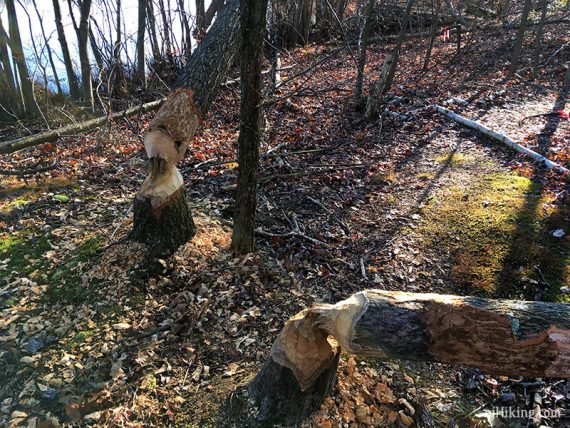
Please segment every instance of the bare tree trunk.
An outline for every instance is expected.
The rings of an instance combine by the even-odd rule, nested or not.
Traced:
[[[59,4],[59,0],[52,0],[53,5],[56,28],[61,49],[64,63],[71,97],[75,99],[80,99],[80,93],[76,75],[73,69],[73,65],[70,54],[62,22],[61,12]]]
[[[145,50],[144,46],[145,42],[146,18],[146,9],[145,0],[138,0],[138,19],[137,42],[136,46],[137,58],[137,74],[141,82],[143,89],[146,88],[145,54]]]
[[[544,30],[544,25],[546,18],[548,7],[548,0],[543,0],[541,8],[541,15],[539,24],[536,31],[535,44],[534,42],[535,50],[533,54],[532,69],[533,76],[537,76],[539,64],[540,62],[540,58],[542,51],[542,46]]]
[[[184,31],[183,38],[183,50],[182,54],[186,59],[190,58],[192,51],[192,38],[191,29],[187,13],[184,9],[184,0],[178,0],[178,7],[180,12],[181,22],[182,27]]]
[[[362,93],[362,88],[364,76],[364,71],[367,58],[367,50],[371,25],[372,16],[374,9],[375,0],[368,0],[367,3],[365,13],[365,20],[364,25],[360,34],[358,48],[358,61],[357,74],[354,92],[354,99],[355,103],[359,103]]]
[[[240,5],[242,37],[241,51],[241,84],[240,131],[238,142],[238,162],[239,166],[234,223],[231,247],[236,254],[246,254],[254,251],[254,235],[257,200],[257,179],[259,163],[260,123],[262,104],[261,86],[262,82],[261,69],[266,22],[267,0],[242,0]]]
[[[6,5],[9,23],[9,28],[12,56],[13,63],[16,65],[20,79],[20,87],[22,92],[24,104],[24,112],[27,114],[36,115],[40,114],[39,108],[35,100],[32,80],[29,75],[25,58],[23,51],[14,0],[6,0]]]
[[[121,17],[121,0],[116,0],[116,26],[115,30],[116,34],[115,43],[113,49],[113,67],[114,71],[113,82],[113,91],[118,97],[123,98],[128,97],[128,86],[123,63],[121,58],[122,42]]]
[[[0,60],[2,72],[0,75],[2,82],[3,89],[0,93],[0,99],[6,109],[11,111],[16,117],[20,117],[23,113],[23,99],[17,87],[15,72],[12,67],[8,49],[8,37],[2,23],[2,19],[0,17]]]
[[[54,76],[54,80],[59,94],[62,94],[63,92],[55,64],[53,59],[52,50],[50,46],[49,47],[49,42],[44,29],[43,20],[41,15],[37,7],[36,0],[33,0],[33,5],[40,24],[40,26],[44,42],[46,47],[48,59]]]
[[[161,57],[160,50],[158,43],[158,39],[156,27],[156,20],[154,12],[153,0],[142,0],[146,3],[147,11],[147,18],[149,29],[149,33],[153,57],[156,62],[160,61]]]
[[[200,38],[204,36],[206,30],[205,17],[206,13],[205,8],[205,0],[195,0],[196,12],[196,29],[195,27],[196,35]]]
[[[170,38],[170,30],[169,21],[167,17],[166,10],[163,0],[159,0],[159,8],[163,23],[163,45],[166,55],[170,62],[171,62],[173,50]]]
[[[378,112],[378,106],[384,90],[387,77],[393,61],[393,57],[392,54],[388,54],[385,59],[381,70],[379,78],[374,84],[371,90],[368,98],[366,107],[365,116],[367,119],[371,119],[377,116]]]
[[[94,104],[91,69],[88,52],[89,30],[89,19],[92,0],[82,0],[80,11],[80,23],[78,29],[78,43],[81,72],[81,79],[82,95],[84,103],[94,111]]]
[[[404,41],[410,17],[411,11],[413,5],[415,0],[407,0],[399,36],[396,43],[392,56],[392,61],[387,75],[385,84],[382,90],[382,93],[386,93],[390,90],[395,74],[402,45]]]
[[[334,305],[316,305],[297,314],[288,321],[274,343],[269,356],[259,373],[249,386],[249,394],[254,403],[250,409],[255,423],[291,425],[298,424],[320,406],[326,395],[332,390],[341,346],[347,352],[371,358],[425,360],[479,368],[486,372],[499,375],[570,378],[570,304],[510,301],[423,293],[419,294],[380,290],[366,290]]]
[[[518,29],[513,52],[511,63],[508,72],[508,76],[512,77],[517,71],[524,40],[524,38],[528,20],[532,5],[532,0],[525,0],[520,25]]]
[[[436,11],[435,16],[432,22],[431,29],[431,33],[429,42],[424,62],[422,67],[423,71],[427,71],[429,67],[430,62],[434,44],[437,36],[437,26],[439,18],[440,9],[440,5],[439,0],[437,0]]]
[[[221,84],[224,80],[229,66],[238,46],[240,26],[239,11],[239,0],[232,0],[226,6],[193,54],[183,70],[176,84],[177,89],[172,92],[149,126],[145,138],[145,146],[148,157],[151,161],[151,174],[144,182],[135,199],[132,238],[148,245],[151,256],[166,256],[173,253],[179,246],[191,239],[194,233],[194,226],[186,198],[186,193],[182,177],[176,166],[177,162],[183,158],[187,143],[194,134],[198,126],[206,115]]]

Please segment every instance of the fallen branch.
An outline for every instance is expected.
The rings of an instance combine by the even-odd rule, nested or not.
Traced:
[[[545,165],[547,169],[552,169],[565,175],[570,178],[570,170],[554,162],[532,150],[520,145],[506,135],[492,130],[479,122],[468,119],[443,107],[436,105],[432,105],[431,108],[451,119],[467,127],[478,131],[490,138],[503,143],[521,153],[525,154],[534,160]]]
[[[30,175],[51,170],[56,168],[59,164],[56,162],[52,164],[47,166],[17,170],[6,170],[0,169],[0,175],[9,175],[13,176],[22,177],[26,175]]]
[[[266,176],[263,176],[258,179],[258,184],[262,184],[276,179],[284,179],[308,176],[320,175],[324,175],[330,173],[344,170],[364,168],[368,168],[371,166],[367,164],[355,164],[353,165],[344,165],[326,170],[308,171],[300,171],[292,173],[278,174]],[[222,190],[233,191],[237,189],[237,184],[231,184],[222,187]],[[315,166],[318,168],[324,166]]]
[[[0,154],[9,154],[23,149],[41,144],[55,141],[65,135],[88,131],[103,125],[110,120],[115,120],[130,116],[139,113],[145,113],[157,109],[162,104],[163,100],[158,100],[112,114],[111,117],[105,116],[69,125],[52,130],[9,141],[0,142]]]
[[[252,412],[256,423],[292,426],[299,423],[317,409],[333,387],[341,347],[347,352],[376,358],[407,359],[447,363],[480,368],[488,373],[517,376],[570,378],[570,304],[500,300],[432,294],[409,293],[380,290],[366,290],[334,305],[316,305],[297,314],[286,322],[261,370],[248,387],[249,395],[254,405]]]
[[[227,86],[238,83],[242,80],[239,78],[235,78],[237,79],[232,79],[228,80],[221,85],[223,86]],[[278,68],[277,71],[284,71],[289,70],[293,68],[292,64],[291,66],[286,66]],[[269,69],[261,72],[262,76],[268,74],[273,70]]]

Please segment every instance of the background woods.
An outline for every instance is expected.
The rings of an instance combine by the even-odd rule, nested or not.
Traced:
[[[570,121],[570,6],[566,0],[0,0],[0,425],[12,427],[107,426],[163,426],[438,427],[565,427],[570,406],[570,385],[567,368],[570,279]]]

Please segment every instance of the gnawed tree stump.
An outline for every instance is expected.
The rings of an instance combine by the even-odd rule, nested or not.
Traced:
[[[151,174],[144,182],[134,201],[134,227],[131,233],[131,238],[147,245],[150,256],[159,258],[170,255],[178,248],[193,237],[195,233],[195,227],[187,200],[185,187],[179,170],[159,157],[152,157],[150,161],[151,165]]]
[[[329,339],[325,331],[314,326],[318,316],[313,310],[307,309],[292,317],[286,324],[273,346],[269,357],[264,364],[260,372],[249,386],[250,395],[256,404],[256,422],[261,425],[272,426],[276,424],[294,425],[319,408],[325,397],[331,393],[336,378],[340,349],[334,339]],[[293,341],[296,346],[291,346]]]
[[[190,210],[186,201],[186,195],[182,177],[175,165],[184,157],[188,143],[208,111],[221,84],[224,80],[229,66],[238,46],[238,35],[240,31],[239,8],[239,0],[230,0],[226,5],[202,41],[192,55],[175,85],[176,89],[170,93],[154,119],[150,123],[144,141],[146,151],[151,163],[151,174],[144,182],[135,199],[132,238],[149,245],[151,254],[164,257],[170,255],[181,245],[188,241],[194,235],[195,229]]]
[[[570,304],[500,300],[432,294],[420,294],[378,290],[366,290],[334,305],[317,305],[301,312],[288,321],[272,348],[270,355],[260,372],[248,386],[255,423],[280,423],[286,426],[297,424],[318,408],[325,394],[333,386],[339,351],[331,336],[348,352],[369,357],[422,360],[476,367],[493,374],[540,377],[570,378]]]

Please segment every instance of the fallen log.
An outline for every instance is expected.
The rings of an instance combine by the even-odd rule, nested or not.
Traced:
[[[478,131],[490,138],[500,142],[528,156],[534,160],[545,165],[547,169],[552,169],[565,175],[570,178],[570,170],[552,161],[536,152],[517,143],[506,135],[495,131],[476,121],[469,119],[439,105],[432,105],[431,108],[451,119],[467,127]]]
[[[304,310],[288,320],[275,342],[261,370],[248,387],[253,425],[282,424],[289,427],[299,423],[317,409],[333,387],[341,346],[347,352],[369,357],[431,361],[479,368],[489,373],[500,375],[570,378],[570,304],[500,300],[432,294],[421,294],[379,290],[366,290],[334,305],[320,304]]]
[[[105,124],[110,120],[116,120],[134,115],[140,113],[145,113],[159,108],[164,100],[157,100],[135,107],[111,114],[111,117],[105,116],[69,125],[52,130],[13,140],[0,142],[0,154],[8,154],[41,144],[57,141],[61,136],[83,132],[96,128]]]

